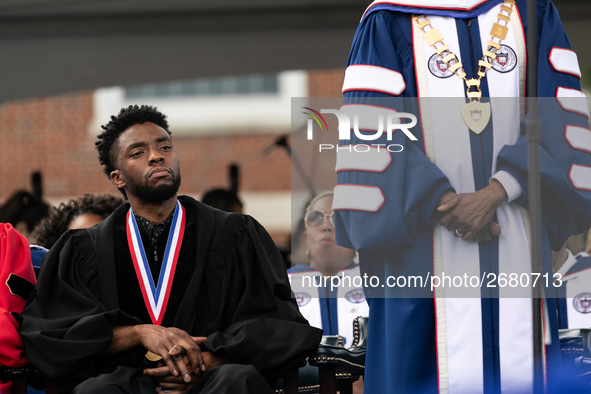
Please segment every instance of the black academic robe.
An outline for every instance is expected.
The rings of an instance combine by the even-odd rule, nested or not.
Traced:
[[[234,363],[254,365],[265,377],[277,376],[303,361],[320,340],[322,331],[309,326],[300,313],[293,297],[280,253],[263,227],[251,217],[215,210],[188,197],[178,197],[186,211],[186,227],[169,302],[162,325],[181,328],[193,336],[207,336],[202,348],[214,352],[221,352]],[[125,204],[100,224],[90,229],[68,231],[64,234],[44,259],[38,283],[22,314],[21,334],[28,359],[63,392],[68,392],[87,378],[114,371],[119,366],[146,368],[145,349],[137,348],[101,362],[97,356],[110,345],[113,327],[146,323],[147,310],[133,307],[141,297],[137,277],[128,275],[133,270],[124,230],[129,204]]]

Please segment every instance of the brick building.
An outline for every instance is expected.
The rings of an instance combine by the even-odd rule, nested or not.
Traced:
[[[182,95],[182,82],[167,84],[170,91],[176,85],[180,94],[162,92],[164,84],[127,89],[119,87],[102,89],[92,92],[76,92],[54,97],[33,99],[6,103],[0,106],[0,139],[3,153],[0,157],[0,202],[5,201],[14,191],[22,189],[30,190],[30,176],[35,170],[42,173],[45,200],[53,205],[88,192],[104,192],[117,193],[99,165],[94,144],[101,125],[106,123],[110,116],[126,105],[140,103],[155,105],[168,115],[182,170],[182,183],[180,192],[199,198],[204,191],[216,187],[228,187],[228,166],[233,163],[240,166],[240,196],[245,204],[245,212],[252,215],[265,225],[278,243],[285,243],[290,230],[291,194],[292,180],[289,157],[283,149],[269,149],[266,155],[262,151],[279,137],[290,133],[290,97],[340,97],[343,69],[304,72],[298,71],[277,74],[275,85],[271,82],[270,92],[249,94],[239,90],[244,79],[221,79],[208,81],[211,95]],[[224,95],[224,84],[233,86],[236,90]],[[203,87],[204,80],[198,80],[191,89]],[[222,92],[214,92],[215,84],[222,86]],[[301,187],[301,181],[294,178],[294,184]]]

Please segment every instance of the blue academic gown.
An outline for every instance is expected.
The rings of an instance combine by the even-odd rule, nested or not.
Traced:
[[[591,328],[591,258],[588,254],[584,252],[574,255],[568,250],[568,257],[564,264],[557,272],[561,275],[560,279],[562,283],[556,290],[559,321],[559,328],[564,329]]]
[[[296,265],[288,270],[288,275],[301,313],[307,319],[311,326],[322,328],[324,335],[340,335],[344,338],[345,346],[350,347],[354,340],[353,321],[358,316],[368,317],[369,313],[369,308],[361,286],[349,285],[344,279],[339,281],[323,280],[323,274],[308,266]],[[341,270],[334,276],[338,278],[348,277],[352,279],[360,276],[359,265],[354,262]],[[302,286],[302,278],[313,278],[314,283],[310,282],[311,286]]]
[[[35,273],[35,276],[38,277],[40,272],[41,264],[43,258],[48,251],[48,249],[42,246],[36,245],[30,245],[31,255],[32,262]]]
[[[362,272],[384,278],[392,276],[459,274],[463,272],[473,276],[529,273],[529,219],[527,211],[527,142],[523,132],[524,99],[528,91],[526,69],[527,15],[526,0],[517,0],[501,55],[482,82],[483,102],[489,97],[509,97],[503,103],[492,102],[492,119],[480,135],[471,132],[457,120],[459,108],[449,123],[441,122],[430,109],[409,99],[415,97],[465,97],[464,82],[439,63],[433,48],[425,44],[411,17],[413,13],[426,14],[454,53],[461,59],[468,78],[474,78],[493,23],[497,21],[501,1],[439,1],[439,9],[418,6],[426,1],[406,1],[374,2],[363,16],[352,45],[345,76],[343,110],[383,107],[418,114],[419,122],[413,132],[417,142],[396,131],[389,142],[385,134],[373,143],[402,145],[402,153],[389,153],[382,165],[356,164],[354,155],[337,156],[337,184],[334,203],[337,244],[358,250]],[[365,389],[372,393],[415,392],[531,392],[533,355],[530,290],[527,286],[514,291],[493,281],[494,287],[477,288],[453,298],[453,291],[439,289],[410,292],[406,289],[366,289],[370,303],[369,338],[366,363]],[[571,234],[583,232],[591,223],[591,148],[586,134],[588,114],[580,100],[565,98],[581,96],[580,71],[554,5],[548,0],[538,0],[538,96],[552,98],[538,103],[543,128],[540,156],[543,199],[543,271],[549,274],[546,310],[555,310],[550,249],[559,249]],[[501,203],[494,218],[504,231],[498,239],[478,244],[460,240],[437,224],[436,202],[446,189],[466,194],[487,187],[493,175],[507,188],[509,199]],[[560,366],[556,316],[545,314],[545,333],[552,341],[546,344],[544,361],[549,381]],[[351,140],[340,140],[340,145],[368,144],[353,134]],[[381,160],[384,153],[374,149],[370,153]],[[460,9],[464,3],[472,3],[472,8]],[[376,130],[361,124],[359,130]],[[396,97],[394,103],[381,100]]]

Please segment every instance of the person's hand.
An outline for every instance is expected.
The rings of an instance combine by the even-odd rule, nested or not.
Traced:
[[[225,356],[218,354],[206,351],[205,351],[201,354],[203,354],[203,358],[206,366],[206,370],[208,370],[216,367],[221,365],[229,363],[229,361]]]
[[[193,374],[205,371],[205,364],[197,341],[183,330],[172,327],[169,328],[155,325],[142,325],[138,327],[139,333],[139,341],[145,348],[154,353],[161,356],[165,366],[173,376],[180,376],[186,383],[191,382]],[[184,354],[188,358],[183,358]]]
[[[214,353],[207,351],[203,351],[202,356],[204,361],[205,367],[203,371],[211,369],[224,364],[230,363],[230,360],[225,356],[218,353]],[[203,342],[208,338],[205,337],[191,337],[197,344],[201,344]]]
[[[500,229],[497,224],[491,221],[492,218],[499,204],[507,195],[505,189],[498,181],[494,180],[486,187],[476,192],[457,195],[449,199],[437,208],[438,211],[446,213],[440,221],[441,226],[447,226],[448,230],[461,235],[463,240],[478,240],[478,242],[500,235]],[[487,229],[479,234],[480,231],[488,225]]]
[[[175,376],[171,374],[169,368],[161,361],[157,368],[152,368],[144,370],[144,374],[155,377],[158,383],[157,392],[160,393],[179,394],[184,393],[189,393],[201,377],[202,373],[200,369],[197,373],[191,372],[189,382],[186,378],[187,375],[181,376]],[[172,357],[175,358],[182,357],[186,365],[190,364],[190,360],[187,354],[185,352],[182,356],[178,355]]]
[[[499,237],[501,233],[500,226],[495,222],[491,220],[491,221],[475,234],[473,240],[478,243],[483,242],[487,242],[491,241],[495,237]]]
[[[169,368],[164,363],[160,362],[158,368],[148,369],[144,370],[144,374],[155,377],[158,383],[157,392],[160,393],[169,393],[174,394],[189,393],[201,377],[202,373],[201,371],[196,373],[192,372],[188,375],[178,376],[171,375]],[[185,363],[189,365],[190,361],[187,354],[182,355],[184,356],[173,356],[176,357],[182,357]],[[186,378],[190,375],[190,379]]]
[[[203,371],[205,370],[204,365],[197,371],[190,373],[190,380],[186,379],[186,375],[176,376],[171,374],[170,368],[161,361],[157,368],[144,369],[144,374],[155,377],[159,385],[156,389],[157,393],[178,394],[182,394],[189,393],[201,377]],[[182,361],[188,366],[191,362],[186,351],[183,347],[175,346],[169,351],[169,355],[175,360],[182,358]],[[190,337],[195,343],[197,345],[206,340],[206,337]],[[205,355],[202,352],[202,357]]]
[[[190,390],[169,390],[165,391],[162,389],[158,387],[156,389],[156,393],[159,394],[189,394],[190,392]]]
[[[184,375],[178,376],[172,375],[168,366],[161,362],[158,367],[144,370],[144,374],[155,377],[159,383],[161,388],[165,390],[175,390],[174,393],[178,392],[181,393],[191,389],[201,377],[202,372],[230,362],[224,355],[205,351],[201,353],[204,363],[201,369],[190,374],[191,379],[189,381]],[[185,364],[190,364],[186,351],[181,346],[170,350],[170,354],[175,361],[180,357]],[[190,337],[198,345],[207,339],[206,337]]]
[[[436,204],[437,209],[438,208],[453,198],[457,196],[456,192],[452,190],[448,190],[443,193],[442,194]]]
[[[202,369],[203,371],[211,369],[230,362],[225,356],[207,351],[203,351],[202,355],[205,365],[205,369]],[[156,377],[159,382],[161,377],[172,377],[176,379],[166,380],[172,382],[179,382],[180,376],[172,376],[168,367],[162,363],[157,367],[143,370],[145,375]],[[188,383],[193,381],[191,378],[191,381],[183,380]],[[197,372],[200,377],[201,371]],[[183,354],[183,358],[187,357]],[[186,359],[183,361],[188,362]]]

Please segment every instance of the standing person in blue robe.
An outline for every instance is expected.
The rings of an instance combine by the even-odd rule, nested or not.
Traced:
[[[363,114],[378,110],[395,115],[395,111],[417,113],[416,142],[399,132],[377,138],[374,143],[399,145],[403,150],[395,154],[375,146],[362,154],[337,153],[337,181],[334,202],[337,243],[359,251],[361,270],[384,280],[388,276],[421,275],[439,278],[450,273],[484,279],[484,286],[474,286],[455,298],[458,289],[437,287],[420,299],[400,289],[388,289],[388,294],[369,289],[370,312],[365,382],[366,392],[527,393],[533,390],[533,331],[531,303],[530,248],[527,184],[527,142],[521,130],[529,81],[526,74],[527,13],[526,0],[399,0],[374,2],[366,11],[355,35],[344,79],[345,111]],[[588,137],[588,111],[580,83],[580,70],[555,8],[550,0],[537,0],[539,97],[549,97],[538,104],[543,127],[540,154],[543,201],[543,270],[548,276],[546,310],[554,311],[551,249],[558,250],[570,235],[584,231],[591,221],[591,143]],[[544,364],[549,382],[560,367],[556,317],[547,313],[544,327],[546,342]],[[529,284],[513,288],[500,280],[502,274],[530,280]],[[442,99],[451,104],[459,97],[461,103],[444,113],[437,107]],[[349,140],[341,140],[340,145],[368,144],[356,134]],[[387,99],[420,98],[414,106],[401,101],[385,105]],[[381,128],[367,127],[359,116],[359,130],[373,131]]]

